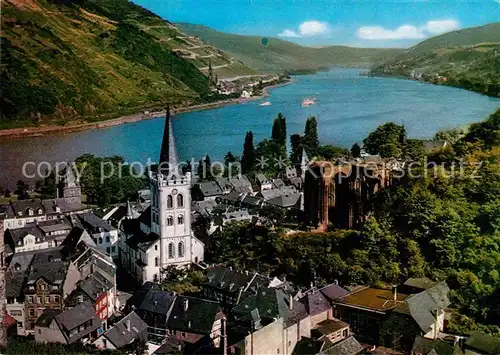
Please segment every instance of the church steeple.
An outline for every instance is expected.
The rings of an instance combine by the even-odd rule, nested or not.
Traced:
[[[170,108],[171,107],[167,106],[163,138],[161,147],[159,160],[159,164],[163,164],[162,169],[162,173],[168,174],[168,170],[169,164],[172,168],[177,166],[178,162],[178,158],[174,139],[172,126],[170,118]]]

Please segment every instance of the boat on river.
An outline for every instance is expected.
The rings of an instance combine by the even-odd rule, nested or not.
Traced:
[[[260,104],[259,105],[259,106],[264,107],[271,106],[272,104],[271,102],[267,101],[264,102]]]
[[[307,98],[303,99],[302,103],[302,107],[305,107],[313,105],[316,103],[316,98],[314,97],[310,97],[312,98]]]

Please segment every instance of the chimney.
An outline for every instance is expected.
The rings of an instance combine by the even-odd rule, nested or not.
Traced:
[[[289,296],[289,307],[291,311],[293,308],[293,298],[291,294]]]
[[[130,331],[131,330],[130,319],[127,319],[126,323],[126,327],[127,331]]]
[[[184,299],[183,302],[184,313],[185,312],[187,312],[189,304],[188,301],[188,299]]]
[[[393,285],[392,287],[393,293],[393,300],[396,301],[397,301],[397,285]]]

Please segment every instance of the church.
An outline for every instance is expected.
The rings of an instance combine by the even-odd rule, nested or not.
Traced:
[[[177,153],[169,109],[167,108],[165,124],[158,165],[151,168],[149,173],[151,197],[151,204],[137,219],[129,218],[123,221],[120,228],[120,262],[139,283],[150,281],[160,281],[162,277],[161,271],[170,266],[186,267],[203,260],[204,252],[204,244],[194,236],[191,226],[191,172],[183,173],[179,168],[179,161]]]

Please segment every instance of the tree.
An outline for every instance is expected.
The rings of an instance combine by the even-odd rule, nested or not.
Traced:
[[[401,138],[406,135],[404,127],[391,122],[380,126],[373,132],[368,135],[368,137],[363,140],[364,149],[370,154],[378,154],[382,157],[398,157],[403,153],[404,145]]]
[[[315,117],[311,116],[312,117],[308,117],[306,122],[303,140],[303,145],[310,158],[316,154],[317,149],[319,145],[319,141],[317,129],[317,122]]]
[[[334,158],[345,157],[349,155],[349,151],[346,149],[330,145],[325,145],[323,146],[319,146],[316,150],[316,156],[320,157],[327,160],[333,160]]]
[[[292,164],[299,164],[300,162],[301,155],[302,149],[302,137],[298,134],[292,134],[290,137],[291,152],[290,153],[290,160]]]
[[[230,163],[235,163],[237,160],[235,156],[233,155],[231,151],[230,151],[225,155],[224,160],[226,166],[229,166]]]
[[[352,156],[355,158],[357,158],[361,157],[361,148],[358,143],[354,143],[352,146],[350,151]]]
[[[255,168],[265,173],[269,176],[274,176],[280,171],[284,168],[285,164],[286,156],[286,148],[274,140],[266,139],[258,143],[255,152],[257,158],[266,164],[257,164]]]
[[[252,171],[255,165],[255,162],[256,158],[253,140],[253,134],[250,130],[246,134],[245,139],[242,156],[242,171],[243,173],[247,173]]]
[[[40,189],[41,198],[46,199],[55,198],[57,194],[57,185],[55,173],[54,171],[51,171],[50,175],[43,180],[43,183]]]
[[[16,187],[15,194],[18,195],[18,199],[21,200],[30,198],[29,197],[29,192],[28,194],[29,185],[27,184],[22,180],[18,180]]]
[[[272,130],[272,139],[282,146],[286,146],[286,120],[282,113],[279,113],[276,119],[274,120]]]

